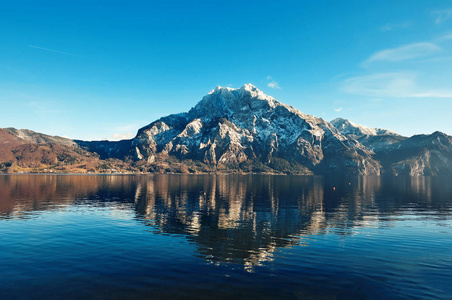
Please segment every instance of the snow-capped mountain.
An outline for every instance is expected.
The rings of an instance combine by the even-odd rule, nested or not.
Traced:
[[[353,122],[343,118],[337,118],[329,122],[338,129],[340,133],[348,137],[355,138],[366,136],[392,135],[396,136],[398,134],[390,130],[378,128],[373,128],[366,126],[357,124]]]
[[[369,126],[360,125],[346,119],[341,118],[337,118],[333,120],[332,119],[331,124],[339,130],[339,132],[349,138],[356,139],[360,143],[369,149],[376,152],[386,148],[388,146],[406,139],[406,138],[392,131],[387,129],[375,128],[367,127]]]
[[[276,162],[287,164],[298,164],[313,172],[341,171],[356,174],[380,174],[380,165],[372,157],[373,152],[364,147],[355,140],[342,135],[335,127],[320,118],[305,114],[290,106],[286,105],[267,95],[251,84],[247,84],[240,88],[216,87],[188,112],[164,117],[139,130],[132,142],[136,158],[151,164],[167,156],[173,156],[183,160],[190,159],[217,166],[221,164],[240,168],[240,164],[251,161],[259,162],[272,169]]]
[[[246,172],[300,174],[324,174],[334,172],[351,174],[440,175],[452,175],[452,137],[439,132],[428,135],[417,135],[407,138],[385,129],[376,129],[354,123],[344,119],[336,119],[329,123],[320,118],[305,114],[268,96],[251,84],[247,84],[240,88],[216,87],[188,112],[166,116],[138,130],[136,138],[119,141],[82,141],[47,135],[24,129],[19,130],[12,128],[0,129],[0,172],[40,172],[46,170],[58,172],[114,172],[119,170],[135,172],[182,173],[217,172]]]

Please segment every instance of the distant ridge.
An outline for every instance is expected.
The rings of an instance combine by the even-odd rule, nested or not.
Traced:
[[[121,161],[113,160],[106,161],[99,159],[99,155],[83,149],[73,140],[66,138],[38,133],[27,129],[4,128],[0,130],[0,172],[11,173],[35,173],[49,172],[64,173],[84,173],[88,172],[99,173],[115,170],[123,170],[132,169],[128,165]]]
[[[360,125],[346,119],[341,118],[337,118],[333,120],[332,119],[331,124],[337,128],[341,134],[351,138],[358,138],[364,136],[375,136],[388,135],[399,136],[398,134],[392,131],[387,129],[375,128],[367,127],[369,126]]]
[[[52,170],[66,172],[114,172],[201,173],[245,173],[322,174],[337,173],[363,175],[393,174],[398,175],[433,175],[452,174],[452,138],[439,132],[429,135],[419,135],[408,138],[386,129],[371,128],[340,118],[327,122],[320,118],[306,114],[267,95],[251,84],[246,84],[240,88],[217,87],[207,94],[188,112],[170,115],[159,119],[140,129],[134,139],[118,141],[83,141],[49,136],[31,131],[8,128],[0,130],[0,169],[4,172],[16,172],[22,168],[38,172]]]

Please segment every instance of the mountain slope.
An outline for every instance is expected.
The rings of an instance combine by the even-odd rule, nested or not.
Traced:
[[[452,175],[452,137],[440,132],[436,132],[429,135],[416,135],[398,143],[389,146],[376,152],[376,158],[380,160],[385,169],[386,173],[398,175]]]
[[[357,124],[353,122],[346,119],[341,118],[337,118],[333,120],[332,119],[331,124],[338,129],[339,132],[349,138],[356,139],[360,143],[369,149],[376,152],[386,148],[390,145],[397,143],[406,139],[406,138],[390,130],[378,128],[373,128],[366,126]]]
[[[390,135],[397,136],[398,134],[390,130],[378,128],[373,128],[366,126],[357,124],[353,122],[343,118],[336,118],[330,122],[333,126],[337,128],[342,134],[348,137],[354,138],[358,138],[364,136],[373,136]]]
[[[250,84],[237,89],[218,87],[213,90],[188,112],[162,118],[141,129],[132,142],[136,158],[151,164],[170,156],[180,159],[196,160],[215,167],[226,165],[230,168],[240,169],[245,162],[254,162],[262,164],[270,170],[278,170],[277,165],[297,165],[301,173],[306,172],[322,173],[338,171],[355,174],[379,174],[380,166],[372,157],[373,153],[353,139],[346,138],[331,124],[319,118],[305,114],[266,95]]]
[[[76,173],[84,173],[88,171],[97,172],[102,172],[106,169],[119,168],[115,163],[119,163],[119,166],[123,167],[122,162],[106,161],[100,160],[98,155],[80,148],[74,140],[56,136],[51,136],[24,129],[6,128],[0,130],[0,172],[53,172]]]
[[[73,140],[76,144],[87,151],[97,153],[101,159],[115,158],[124,160],[133,153],[131,153],[132,145],[131,146],[132,140],[108,141],[109,140],[97,141],[91,141]]]
[[[375,152],[375,158],[382,164],[384,173],[396,175],[411,175],[415,176],[424,175],[452,175],[452,146],[451,142],[452,138],[439,131],[429,135],[416,135],[409,138],[401,136],[389,130],[381,129],[376,129],[354,123],[346,119],[338,118],[330,122],[342,133],[349,137],[354,138],[369,149]]]
[[[25,143],[46,144],[58,144],[70,147],[76,146],[76,144],[72,139],[56,136],[52,136],[40,133],[35,132],[31,130],[25,129],[16,129],[11,127],[3,129],[11,135],[11,136],[15,136],[20,139]]]

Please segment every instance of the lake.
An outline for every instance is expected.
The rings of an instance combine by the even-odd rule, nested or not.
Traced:
[[[452,179],[428,177],[349,177],[238,175],[0,175],[0,299],[133,299],[138,298],[161,299],[278,299],[452,299]]]

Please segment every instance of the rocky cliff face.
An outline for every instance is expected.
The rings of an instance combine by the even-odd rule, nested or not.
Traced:
[[[373,153],[355,140],[344,136],[331,124],[319,118],[305,114],[266,95],[250,83],[238,89],[218,87],[213,90],[188,112],[162,118],[141,129],[132,142],[137,159],[152,163],[165,156],[174,156],[180,159],[190,159],[213,165],[224,164],[232,166],[238,166],[246,161],[258,161],[270,167],[274,160],[282,160],[299,164],[316,173],[332,172],[336,171],[357,174],[380,174],[380,164],[372,158]]]

